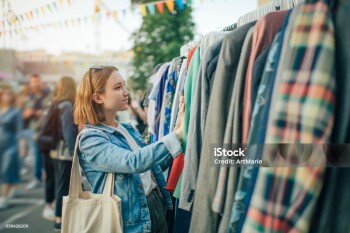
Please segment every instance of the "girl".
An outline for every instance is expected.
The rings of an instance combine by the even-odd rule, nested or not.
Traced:
[[[2,195],[0,198],[0,209],[6,209],[9,205],[9,197],[11,196],[11,192],[15,191],[16,184],[20,181],[20,176],[19,172],[20,168],[20,163],[19,154],[25,154],[25,151],[19,151],[19,144],[23,144],[23,140],[20,141],[21,134],[23,126],[23,122],[21,112],[18,108],[15,108],[16,96],[12,89],[8,86],[4,86],[1,90],[0,95],[0,178]],[[25,148],[22,145],[21,148]]]
[[[108,173],[115,173],[115,180],[114,193],[120,197],[122,201],[123,230],[127,233],[142,232],[167,232],[167,226],[165,216],[165,209],[172,209],[172,202],[169,194],[165,189],[165,181],[159,163],[167,163],[182,152],[180,141],[183,131],[183,124],[184,104],[182,100],[177,124],[174,131],[157,142],[147,146],[138,131],[129,124],[122,123],[115,121],[116,111],[124,111],[128,109],[128,91],[125,86],[125,81],[115,67],[105,66],[107,67],[97,66],[89,69],[83,78],[79,87],[74,113],[75,124],[85,124],[84,131],[79,140],[78,148],[79,162],[94,193],[102,193],[106,178]]]
[[[56,193],[56,205],[54,231],[61,231],[62,204],[63,196],[67,196],[69,191],[70,175],[72,164],[72,157],[74,153],[74,147],[75,141],[78,131],[77,125],[74,124],[73,119],[73,107],[76,97],[76,84],[73,78],[69,77],[62,77],[57,84],[54,93],[53,100],[58,106],[59,117],[58,130],[60,139],[58,143],[58,149],[51,154],[53,161],[55,173]]]

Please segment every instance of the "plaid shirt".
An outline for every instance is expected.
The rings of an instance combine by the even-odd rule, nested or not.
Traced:
[[[333,23],[327,6],[322,1],[313,5],[308,4],[297,7],[292,13],[286,33],[290,35],[285,37],[281,60],[279,64],[269,118],[268,130],[265,143],[284,143],[297,142],[308,143],[313,142],[317,143],[326,142],[329,138],[333,124],[334,105],[335,99],[334,65],[335,48]],[[322,188],[324,168],[306,168],[277,167],[273,168],[260,168],[254,192],[242,232],[308,232],[311,218],[315,209],[316,202]]]

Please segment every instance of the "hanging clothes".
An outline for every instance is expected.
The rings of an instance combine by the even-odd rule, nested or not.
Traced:
[[[336,107],[333,132],[330,142],[345,147],[350,143],[350,100],[349,96],[350,84],[350,66],[348,65],[350,60],[350,46],[348,45],[350,40],[350,0],[338,1],[337,8],[334,13],[335,35],[336,49],[335,53],[336,77]],[[326,233],[335,232],[344,233],[349,232],[350,226],[350,213],[349,209],[350,203],[350,194],[348,184],[350,177],[350,167],[328,167],[325,172],[324,185],[316,206],[316,211],[311,224],[309,233]],[[331,153],[332,157],[339,156],[339,153]],[[347,153],[344,157],[348,157]]]
[[[149,128],[149,132],[153,135],[157,134],[156,133],[155,127],[156,121],[157,95],[159,91],[160,93],[160,82],[162,78],[165,71],[169,65],[169,63],[164,63],[155,74],[150,77],[150,81],[153,87],[151,92],[148,97],[149,101],[149,105],[148,109],[147,118]]]
[[[174,98],[180,70],[183,58],[178,57],[173,59],[169,68],[168,76],[165,82],[165,84],[163,96],[163,103],[161,108],[160,119],[159,138],[161,138],[169,134],[170,130],[171,116],[171,114],[173,103]]]
[[[200,69],[198,75],[196,87],[193,96],[189,125],[185,155],[185,164],[183,172],[183,177],[181,185],[181,190],[179,202],[179,208],[190,211],[193,202],[193,198],[197,177],[199,162],[200,151],[202,146],[202,139],[205,128],[205,124],[210,94],[213,75],[216,66],[211,65],[209,68],[209,64],[214,62],[217,63],[220,47],[224,36],[228,33],[224,32],[212,32],[203,37],[200,45],[201,63]],[[217,55],[214,57],[213,52]]]
[[[182,145],[183,151],[185,151],[187,143],[187,135],[189,126],[190,114],[191,107],[192,101],[192,97],[194,93],[196,86],[198,75],[200,68],[200,46],[197,46],[190,63],[184,88],[185,103],[184,124],[184,131],[182,137]],[[182,173],[181,175],[177,184],[173,195],[177,198],[180,198],[181,187],[182,177]],[[181,174],[183,169],[183,165],[181,168]]]
[[[243,88],[252,45],[253,34],[255,26],[250,28],[245,38],[237,70],[233,92],[229,109],[229,114],[226,126],[224,140],[224,144],[229,143],[241,143],[241,122],[242,110]],[[229,224],[234,197],[237,176],[238,176],[240,169],[239,167],[220,167],[219,175],[215,194],[212,206],[213,211],[222,214],[218,232],[221,233],[227,233],[228,231]]]
[[[263,72],[264,71],[253,72],[254,68],[261,69],[260,67],[264,67],[272,40],[275,36],[276,32],[281,28],[287,12],[284,11],[280,12],[276,12],[268,14],[257,22],[255,32],[254,30],[253,39],[252,52],[249,60],[249,64],[247,70],[247,76],[245,80],[245,91],[248,90],[250,95],[255,95],[257,91],[256,87],[259,86]],[[242,227],[247,210],[245,203],[250,201],[249,193],[251,192],[254,187],[253,180],[254,182],[257,171],[254,167],[242,167],[240,171],[232,208],[229,228],[229,232],[240,232]],[[247,143],[247,139],[244,138],[244,127],[242,131],[241,143]],[[246,120],[244,113],[247,109],[243,102],[243,112],[242,121]],[[255,157],[256,153],[250,153],[251,157]],[[247,95],[247,92],[244,93],[244,99]],[[251,99],[255,99],[255,97],[251,97]],[[256,130],[254,134],[258,133]],[[270,46],[267,49],[266,46]],[[255,57],[259,57],[256,60]],[[251,65],[253,61],[253,66]],[[228,182],[233,182],[232,180]]]
[[[247,33],[254,23],[251,23],[244,26],[233,31],[226,36],[223,41],[214,80],[212,94],[209,102],[207,118],[203,142],[202,152],[198,175],[196,192],[195,193],[195,201],[193,207],[192,218],[190,232],[216,232],[219,223],[218,214],[214,213],[211,209],[212,202],[214,197],[219,169],[218,167],[209,167],[210,153],[210,145],[213,143],[222,143],[222,141],[228,113],[228,109],[226,107],[232,94],[234,79],[243,43]]]
[[[247,143],[248,137],[250,120],[251,110],[252,109],[251,104],[252,92],[251,94],[253,79],[253,66],[255,61],[257,57],[262,51],[264,49],[272,43],[273,39],[277,32],[281,29],[283,21],[288,11],[279,11],[268,14],[257,22],[256,29],[253,34],[253,39],[252,52],[250,57],[249,64],[247,70],[247,76],[245,80],[245,84],[243,106],[243,115],[242,119],[243,127],[243,143]]]
[[[334,80],[334,29],[327,7],[322,1],[314,5],[302,5],[293,10],[286,32],[281,59],[277,74],[277,78],[272,97],[271,108],[268,121],[268,129],[265,143],[284,143],[288,142],[319,143],[325,142],[329,139],[333,121],[333,110],[335,98],[334,93],[335,89]],[[255,188],[242,232],[262,232],[281,231],[286,232],[290,231],[305,232],[309,230],[310,222],[316,202],[323,184],[323,174],[324,168],[320,167],[314,168],[289,168],[276,167],[272,168],[260,168]],[[313,109],[313,111],[303,115],[304,109]]]

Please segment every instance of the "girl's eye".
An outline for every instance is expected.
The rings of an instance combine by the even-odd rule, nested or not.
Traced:
[[[114,89],[117,90],[118,90],[122,87],[119,86]]]

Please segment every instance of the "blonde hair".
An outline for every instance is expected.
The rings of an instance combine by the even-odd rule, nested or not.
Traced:
[[[14,91],[11,87],[12,86],[6,85],[2,85],[0,89],[0,107],[4,106],[3,105],[2,98],[3,93],[6,91],[10,91],[11,95],[12,95],[12,99],[10,103],[11,108],[12,107],[15,106],[16,102],[16,95]]]
[[[53,99],[56,101],[67,100],[74,104],[76,98],[77,88],[76,81],[75,83],[74,79],[68,76],[65,76],[60,79],[55,88],[54,94],[53,95]]]
[[[86,72],[82,79],[78,89],[77,97],[74,108],[74,122],[78,125],[83,125],[88,123],[94,125],[105,121],[105,117],[102,109],[102,105],[98,104],[94,101],[92,97],[94,93],[99,94],[104,94],[107,81],[110,76],[114,71],[118,71],[118,69],[114,67],[110,66],[106,66],[97,69],[91,68]]]

